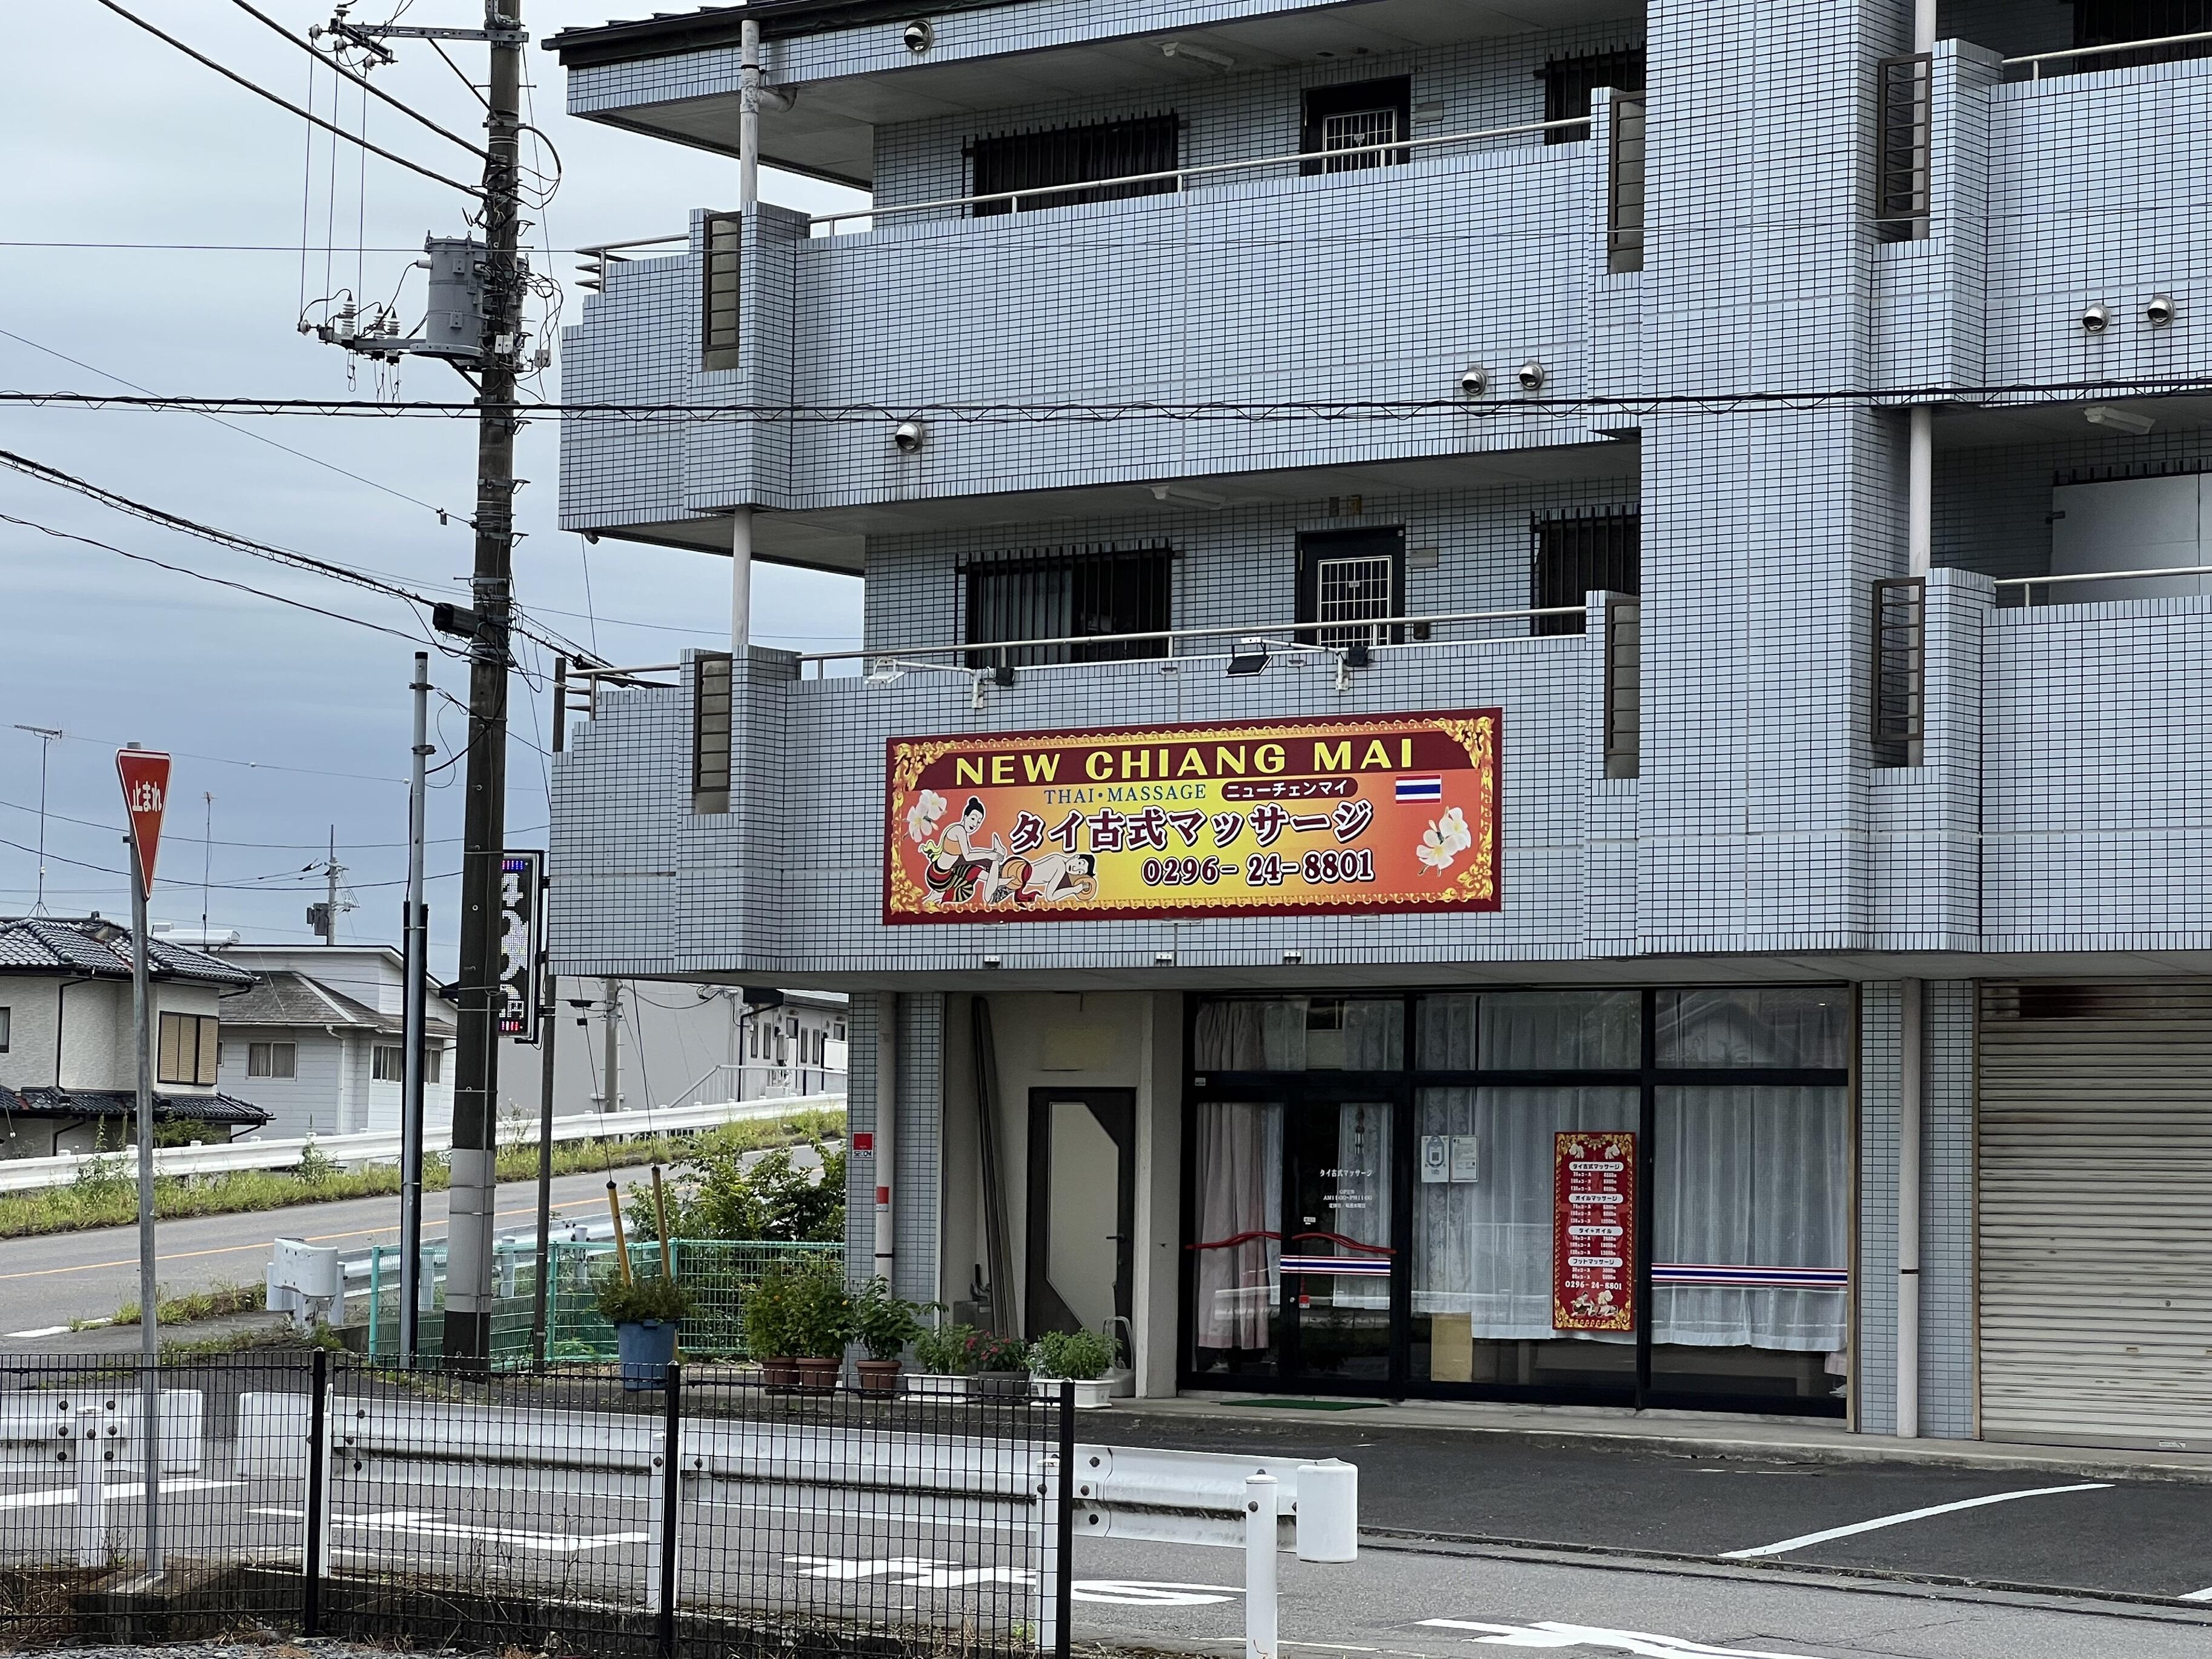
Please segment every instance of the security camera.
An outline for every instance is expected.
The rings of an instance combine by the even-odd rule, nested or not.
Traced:
[[[934,27],[928,20],[917,20],[908,24],[903,32],[903,43],[908,51],[916,54],[926,52],[934,43]]]
[[[1538,360],[1531,359],[1522,364],[1517,373],[1518,381],[1525,391],[1534,392],[1541,389],[1547,378],[1545,366]]]
[[[1470,366],[1463,371],[1458,380],[1459,388],[1462,395],[1471,398],[1482,397],[1488,392],[1491,384],[1491,373],[1485,366]]]
[[[2081,313],[2080,320],[2081,328],[2087,332],[2095,334],[2106,331],[2110,321],[2110,308],[2106,303],[2100,301],[2087,306]]]
[[[2145,307],[2144,317],[2149,325],[2157,328],[2166,327],[2173,321],[2176,313],[2175,304],[2172,295],[2161,294],[2153,296]]]
[[[900,423],[895,428],[892,437],[895,447],[901,453],[910,454],[917,453],[922,448],[926,441],[926,428],[922,422],[910,420]]]

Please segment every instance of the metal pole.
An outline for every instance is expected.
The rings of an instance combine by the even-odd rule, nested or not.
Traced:
[[[522,69],[521,0],[486,0],[486,23],[490,39],[483,216],[487,268],[479,400],[480,413],[473,597],[477,626],[472,643],[459,983],[459,1010],[451,1164],[444,1352],[448,1365],[480,1370],[490,1358],[498,1046],[495,1024],[501,948],[501,858],[503,847],[515,439],[518,424],[515,386],[522,286],[519,264],[519,145]]]
[[[335,946],[337,909],[337,889],[340,869],[335,857],[335,825],[331,825],[329,831],[329,842],[325,866],[326,885],[326,903],[325,908],[324,941],[326,946]]]
[[[163,1570],[159,1510],[161,1447],[157,1260],[154,1206],[155,1182],[152,1066],[148,951],[148,897],[136,830],[130,835],[130,878],[132,904],[132,986],[138,1153],[139,1292],[142,1366],[142,1474],[144,1506],[145,1570],[150,1577]]]
[[[899,1034],[897,1029],[899,999],[895,992],[883,991],[877,994],[876,1066],[873,1122],[873,1156],[872,1273],[895,1291],[896,1287],[895,1199]],[[995,1278],[992,1286],[994,1316],[1003,1291]]]
[[[1246,1478],[1246,1629],[1245,1659],[1278,1659],[1277,1559],[1279,1500],[1278,1482],[1272,1475],[1255,1474]]]
[[[556,977],[547,973],[544,1000],[546,1011],[542,1024],[541,1055],[542,1069],[536,1219],[537,1271],[533,1291],[532,1353],[542,1362],[550,1358],[547,1348],[550,1251],[552,1153],[556,1097],[556,1039],[559,1024]]]
[[[321,1634],[320,1583],[326,1565],[327,1525],[326,1513],[331,1499],[329,1490],[328,1353],[318,1348],[312,1356],[306,1528],[303,1546],[302,1631],[310,1638]]]
[[[404,966],[401,1250],[398,1346],[401,1366],[412,1367],[418,1355],[422,1182],[425,1124],[425,999],[427,930],[423,887],[426,793],[428,678],[427,653],[416,653],[412,681],[413,726],[409,809],[409,848],[402,938]]]
[[[1921,1328],[1922,1147],[1924,1112],[1924,984],[1916,977],[1902,982],[1897,1212],[1896,1433],[1899,1438],[1918,1438]]]
[[[1074,1382],[1062,1379],[1058,1397],[1058,1455],[1062,1475],[1058,1493],[1057,1512],[1052,1522],[1057,1530],[1055,1553],[1060,1569],[1054,1585],[1055,1659],[1068,1659],[1072,1648],[1073,1562],[1073,1558],[1074,1472],[1077,1468],[1074,1434]]]
[[[658,1648],[661,1659],[675,1659],[677,1632],[676,1613],[678,1582],[681,1516],[681,1364],[672,1362],[665,1371],[661,1468],[658,1472],[659,1504],[657,1571],[655,1577]]]

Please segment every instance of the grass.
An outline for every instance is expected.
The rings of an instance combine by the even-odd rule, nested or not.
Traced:
[[[266,1286],[257,1285],[222,1284],[173,1297],[157,1285],[157,1324],[166,1327],[246,1312],[259,1311],[265,1307]],[[137,1300],[125,1303],[106,1323],[119,1326],[135,1326],[140,1322],[141,1306]]]
[[[156,1177],[155,1213],[164,1219],[231,1214],[398,1193],[401,1175],[396,1164],[344,1170],[317,1155],[295,1171],[246,1170],[205,1176]],[[845,1132],[842,1111],[809,1109],[783,1119],[735,1122],[696,1134],[562,1143],[553,1148],[553,1172],[557,1175],[678,1162],[707,1142],[744,1152],[838,1137]],[[85,1167],[68,1186],[0,1195],[0,1239],[130,1224],[137,1219],[137,1181],[131,1160],[120,1152]],[[504,1182],[535,1178],[538,1151],[533,1144],[502,1146],[496,1156],[497,1177]],[[424,1184],[428,1190],[444,1190],[449,1179],[445,1158],[436,1155],[425,1161]]]

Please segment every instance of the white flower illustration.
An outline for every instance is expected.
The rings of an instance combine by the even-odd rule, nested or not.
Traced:
[[[907,828],[911,839],[918,844],[927,843],[934,837],[938,823],[947,805],[945,799],[933,790],[923,790],[907,816]]]
[[[1455,805],[1427,826],[1416,852],[1421,864],[1440,872],[1451,867],[1458,854],[1472,847],[1473,837],[1462,809]]]

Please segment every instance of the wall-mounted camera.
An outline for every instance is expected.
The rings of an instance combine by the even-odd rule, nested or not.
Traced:
[[[927,440],[927,428],[921,421],[909,420],[900,423],[893,429],[892,441],[896,448],[902,454],[915,454],[921,450]]]
[[[928,20],[916,20],[905,26],[902,37],[903,42],[908,51],[918,55],[927,52],[934,44],[934,27]]]

